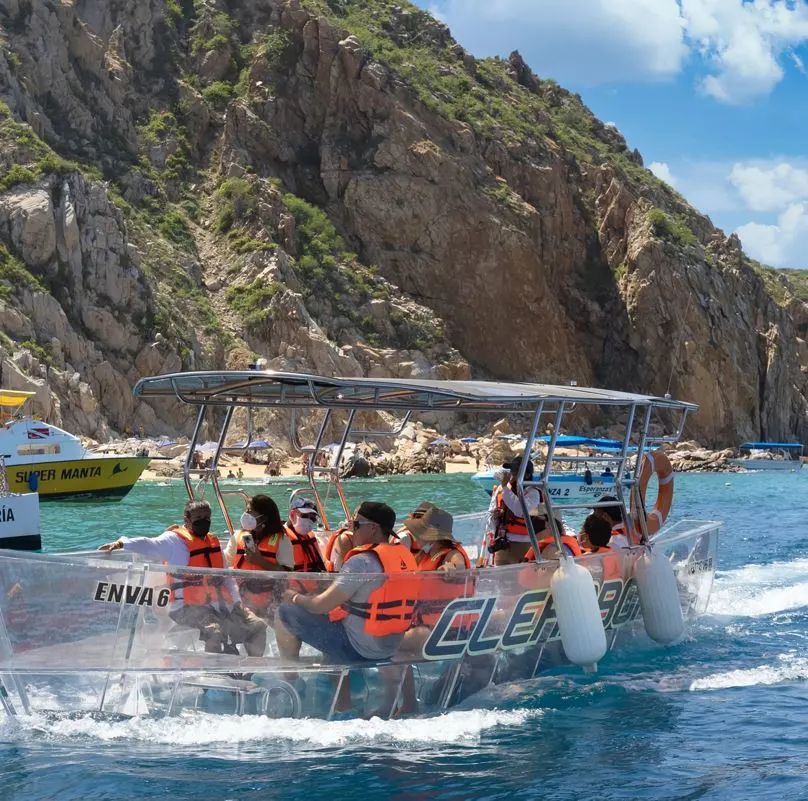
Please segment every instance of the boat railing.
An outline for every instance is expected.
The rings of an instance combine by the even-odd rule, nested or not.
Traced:
[[[178,592],[205,591],[214,603],[239,603],[268,621],[293,592],[320,592],[337,580],[339,574],[300,574],[204,568],[181,568],[146,563],[125,552],[27,555],[0,550],[0,682],[7,688],[6,701],[15,708],[30,709],[29,688],[48,675],[81,675],[94,692],[64,697],[65,704],[76,704],[83,710],[115,711],[124,698],[119,691],[124,675],[140,674],[159,688],[166,686],[162,702],[172,711],[187,689],[194,696],[202,685],[213,687],[217,677],[247,673],[280,681],[288,671],[346,677],[353,664],[325,665],[318,652],[304,645],[302,662],[282,652],[271,628],[266,629],[266,642],[250,656],[243,642],[230,653],[207,653],[197,630],[181,625],[172,615],[178,606]],[[414,602],[413,625],[425,627],[414,651],[403,650],[378,665],[420,665],[437,681],[454,683],[458,669],[469,659],[484,686],[505,668],[526,679],[535,675],[547,650],[559,636],[549,588],[558,562],[554,561],[462,571],[438,579],[432,574],[406,575]],[[706,607],[714,571],[718,524],[710,521],[681,521],[656,537],[657,549],[673,563],[684,613],[697,615]],[[612,643],[618,632],[639,621],[640,607],[633,575],[634,563],[645,552],[641,547],[588,556],[578,560],[594,577],[607,636]],[[434,595],[435,580],[456,588],[454,593]],[[436,708],[445,708],[451,691],[443,702],[435,695]],[[463,622],[459,630],[450,628],[454,619]],[[507,653],[520,656],[509,663]]]

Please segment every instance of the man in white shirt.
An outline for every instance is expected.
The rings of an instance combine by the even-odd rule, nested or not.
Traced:
[[[225,651],[238,653],[234,644],[243,643],[249,656],[263,656],[266,643],[266,624],[251,612],[241,606],[236,582],[231,578],[206,575],[190,580],[188,574],[168,575],[172,590],[170,617],[181,626],[198,629],[206,651],[217,653]],[[205,567],[222,568],[224,564],[219,539],[210,534],[211,520],[211,507],[207,501],[188,501],[185,507],[182,525],[172,526],[157,537],[123,537],[99,547],[100,551],[124,550],[139,554],[152,561],[185,567]]]

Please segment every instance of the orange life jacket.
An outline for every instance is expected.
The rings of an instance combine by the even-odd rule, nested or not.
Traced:
[[[329,537],[324,549],[323,556],[325,568],[328,572],[337,572],[334,565],[333,556],[333,552],[337,539],[344,534],[349,538],[351,545],[353,549],[353,531],[349,528],[340,528],[332,533]]]
[[[577,538],[569,535],[561,535],[560,539],[563,545],[567,547],[571,552],[573,557],[581,556],[583,552]],[[539,541],[539,546],[541,552],[546,546],[555,545],[555,541],[552,536],[548,536]],[[535,552],[532,545],[526,554],[524,561],[535,561]]]
[[[525,535],[529,533],[525,518],[516,515],[505,505],[503,497],[502,486],[500,485],[495,488],[494,492],[496,496],[496,508],[499,514],[500,525],[504,527],[505,531],[510,534]]]
[[[232,604],[232,596],[223,584],[222,578],[205,575],[193,576],[186,574],[175,578],[170,587],[172,601],[176,600],[176,592],[182,589],[182,601],[184,605],[202,605],[221,600]],[[181,537],[189,552],[187,566],[194,568],[224,568],[224,563],[220,544],[217,538],[209,533],[204,537],[197,537],[184,526],[175,525],[168,528]]]
[[[294,566],[290,569],[296,572],[323,572],[325,568],[314,534],[300,535],[289,526],[285,526],[283,534],[270,535],[256,542],[256,548],[266,559],[274,564],[279,564],[277,556],[282,536],[286,536],[292,543]],[[247,532],[240,531],[236,536],[236,558],[234,562],[234,569],[251,570],[262,570],[261,567],[246,560],[246,550],[244,546],[243,537]]]
[[[372,636],[383,636],[402,633],[410,628],[419,594],[419,581],[410,575],[418,570],[415,560],[410,551],[401,545],[392,545],[388,543],[366,545],[354,548],[346,555],[344,562],[361,553],[372,552],[380,561],[383,573],[388,576],[380,587],[371,592],[366,602],[358,603],[350,600],[330,612],[328,616],[331,621],[341,620],[352,614],[363,619],[365,632]]]
[[[453,581],[451,572],[421,579],[416,618],[418,625],[435,626],[449,602],[457,598],[473,595],[474,588],[473,579],[470,585],[470,592],[466,592],[467,577]],[[438,570],[453,552],[461,553],[466,571],[470,568],[470,561],[464,548],[459,543],[452,543],[430,553],[421,550],[416,560],[418,572],[433,572]],[[452,628],[461,628],[466,621],[457,616],[453,622]]]
[[[618,579],[622,577],[622,572],[620,566],[620,559],[616,556],[604,556],[601,561],[603,570],[603,580],[606,581],[614,579]],[[587,554],[597,554],[614,551],[610,546],[594,546],[584,552]]]

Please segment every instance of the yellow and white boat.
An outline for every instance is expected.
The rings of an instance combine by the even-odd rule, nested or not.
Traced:
[[[0,390],[0,453],[5,461],[10,491],[14,493],[38,492],[41,499],[48,500],[81,497],[104,497],[119,500],[130,491],[150,461],[147,456],[135,456],[91,453],[83,447],[79,438],[53,425],[24,414],[24,406],[36,393],[22,391]]]

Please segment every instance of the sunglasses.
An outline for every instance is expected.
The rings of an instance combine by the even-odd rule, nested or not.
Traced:
[[[356,530],[362,526],[367,525],[371,525],[376,524],[372,521],[355,519],[352,522],[352,529]]]
[[[316,521],[317,517],[316,513],[306,513],[308,514],[299,513],[299,516],[304,519],[315,521]]]

